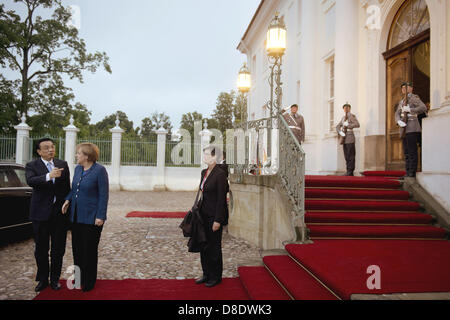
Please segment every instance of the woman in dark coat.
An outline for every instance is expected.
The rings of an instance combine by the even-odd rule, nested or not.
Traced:
[[[200,254],[203,273],[202,277],[196,280],[197,285],[204,283],[208,287],[212,287],[220,283],[222,279],[223,264],[221,243],[223,226],[228,225],[228,217],[226,208],[227,180],[225,171],[217,165],[217,159],[220,153],[218,148],[212,146],[204,149],[204,161],[209,167],[202,171],[200,187],[202,191],[202,200],[200,210],[204,223],[207,243]]]
[[[106,219],[107,207],[109,195],[109,188],[108,175],[106,169],[101,165],[97,163],[99,155],[99,151],[97,146],[91,143],[83,143],[77,146],[77,154],[76,154],[78,166],[75,168],[71,192],[67,197],[62,209],[64,213],[67,211],[70,203],[70,219],[72,223],[72,244],[74,264],[80,268],[81,274],[81,284],[84,291],[89,291],[93,289],[95,285],[97,276],[98,252],[98,247],[103,226]]]

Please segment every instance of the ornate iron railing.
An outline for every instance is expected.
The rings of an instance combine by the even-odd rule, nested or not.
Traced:
[[[305,204],[305,153],[297,139],[292,132],[284,118],[280,115],[279,120],[279,164],[278,175],[289,198],[290,198],[294,213],[293,221],[296,231],[298,232],[297,237],[300,241],[305,241],[307,236],[304,226]]]
[[[245,151],[245,163],[230,163],[230,168],[232,168],[234,174],[238,175],[238,182],[243,181],[243,176],[247,174],[260,175],[274,175],[278,176],[282,186],[292,205],[293,217],[293,222],[297,235],[297,240],[304,242],[307,237],[304,226],[305,202],[305,153],[299,142],[292,132],[284,118],[280,113],[272,118],[266,118],[239,124],[234,129],[243,129],[247,135],[250,130],[256,131],[256,145],[259,146],[260,140],[264,135],[260,134],[261,130],[269,129],[269,135],[273,129],[278,130],[279,139],[278,146],[278,156],[272,155],[272,159],[268,162],[271,168],[270,170],[264,170],[263,165],[257,156],[257,163],[250,163],[249,158],[250,147],[246,142]],[[266,148],[271,149],[271,139],[265,138]],[[237,149],[235,142],[235,154]],[[236,159],[236,156],[232,158]]]

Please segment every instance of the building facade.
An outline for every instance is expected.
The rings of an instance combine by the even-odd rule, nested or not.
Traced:
[[[287,46],[282,65],[283,96],[282,101],[284,107],[296,103],[305,120],[306,130],[306,140],[303,146],[306,153],[306,174],[337,174],[345,172],[345,162],[335,127],[344,114],[342,107],[347,102],[351,104],[353,113],[358,117],[361,127],[355,130],[356,142],[356,171],[371,170],[398,170],[404,168],[402,145],[394,119],[394,111],[401,97],[401,82],[413,81],[415,91],[430,108],[427,117],[422,120],[422,137],[420,165],[417,179],[449,212],[450,203],[450,0],[262,0],[238,46],[238,50],[247,56],[247,64],[252,75],[252,87],[248,96],[248,120],[255,120],[269,116],[269,111],[265,106],[270,94],[268,79],[270,75],[269,64],[265,50],[265,39],[268,25],[277,11],[287,26]]]

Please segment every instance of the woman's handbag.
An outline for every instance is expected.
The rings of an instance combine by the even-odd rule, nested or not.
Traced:
[[[197,193],[195,201],[193,206],[191,210],[188,211],[183,220],[179,226],[182,229],[184,237],[191,237],[192,235],[192,224],[194,216],[199,216],[200,214],[199,209],[201,200],[199,201],[200,188]]]

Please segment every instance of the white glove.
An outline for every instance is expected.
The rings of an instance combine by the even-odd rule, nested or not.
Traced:
[[[409,105],[405,105],[407,106],[402,107],[402,111],[405,112],[406,112],[410,113],[411,111],[411,110]]]
[[[339,134],[343,137],[347,136],[346,135],[343,131],[339,131]]]
[[[406,127],[406,123],[405,123],[401,120],[400,119],[397,123],[399,126],[403,128]]]
[[[348,127],[348,120],[346,121],[344,121],[344,127]]]

